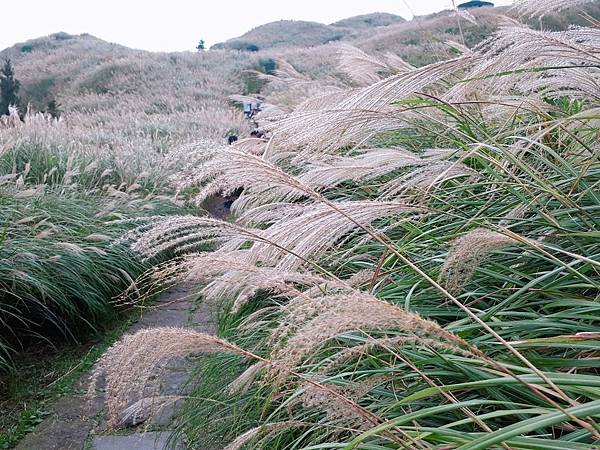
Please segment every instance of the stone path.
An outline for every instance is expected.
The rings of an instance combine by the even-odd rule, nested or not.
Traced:
[[[128,436],[100,436],[95,439],[94,446],[95,450],[145,450],[152,449],[161,450],[169,445],[168,438],[168,433],[162,432],[149,432],[145,433],[141,433]],[[175,444],[174,450],[183,450],[184,446],[180,444]]]
[[[103,405],[104,399],[101,393],[91,401],[85,396],[89,374],[79,381],[77,387],[77,395],[63,399],[54,406],[52,415],[45,420],[17,446],[18,450],[162,450],[169,440],[169,431],[153,432],[136,431],[132,428],[128,429],[129,434],[123,435],[110,434],[106,430],[103,417]],[[167,326],[180,327],[191,327],[203,332],[215,333],[215,326],[213,320],[214,314],[207,305],[201,304],[197,308],[190,297],[193,289],[184,286],[173,289],[161,296],[154,308],[146,311],[128,332],[132,333],[141,329]],[[192,367],[191,361],[183,358],[169,362],[161,380],[161,396],[175,396],[186,392],[189,373]],[[170,403],[150,417],[138,417],[130,418],[130,426],[140,425],[142,428],[147,425],[168,429],[182,402]],[[186,448],[183,442],[177,442],[173,448],[180,450]]]

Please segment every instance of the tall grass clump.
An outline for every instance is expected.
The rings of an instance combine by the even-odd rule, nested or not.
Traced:
[[[263,114],[261,126],[272,135],[268,142],[245,141],[218,152],[200,166],[194,178],[200,198],[216,189],[244,192],[232,205],[232,222],[187,216],[165,218],[138,230],[133,248],[147,258],[167,248],[187,255],[155,270],[153,275],[197,283],[205,301],[216,303],[222,309],[219,339],[188,330],[159,329],[126,339],[111,349],[97,373],[108,372],[111,424],[117,425],[120,411],[142,388],[131,369],[143,378],[168,357],[190,353],[209,353],[198,370],[198,387],[181,418],[180,429],[196,444],[211,439],[228,449],[390,449],[590,449],[600,445],[600,377],[598,371],[600,290],[598,91],[600,32],[592,20],[590,26],[561,32],[536,31],[513,22],[479,46],[451,59],[419,68],[355,51],[359,64],[347,64],[353,50],[343,47],[343,68],[352,71],[346,85],[299,104],[289,114]],[[295,88],[308,81],[297,75],[286,80]],[[122,360],[135,361],[122,373]]]
[[[81,337],[84,330],[88,332],[108,320],[115,312],[110,305],[110,299],[129,284],[130,277],[141,271],[143,267],[128,249],[111,247],[110,236],[116,232],[94,217],[93,212],[99,205],[96,201],[75,196],[66,198],[47,193],[43,198],[21,200],[2,195],[0,202],[3,220],[2,243],[0,249],[0,266],[2,293],[0,300],[2,362],[7,363],[11,354],[38,340],[44,340],[51,344],[67,338],[72,340]]]
[[[125,245],[117,245],[113,242],[128,229],[127,225],[110,224],[111,220],[147,215],[147,211],[137,211],[132,208],[152,206],[154,212],[171,213],[181,210],[158,200],[134,204],[110,205],[111,211],[99,216],[107,207],[106,200],[98,196],[78,194],[66,195],[49,190],[43,193],[33,191],[22,197],[1,192],[0,197],[0,209],[2,213],[2,232],[0,242],[0,319],[3,325],[0,340],[1,368],[7,369],[14,355],[37,343],[51,348],[65,341],[77,342],[100,330],[114,319],[118,311],[112,300],[149,266]]]
[[[183,211],[167,196],[166,182],[160,180],[156,173],[136,171],[135,161],[128,161],[126,155],[100,151],[81,142],[73,141],[66,124],[39,114],[26,116],[24,124],[19,121],[0,129],[0,289],[0,372],[10,369],[15,356],[36,344],[52,349],[65,342],[81,342],[113,321],[119,310],[113,300],[149,267],[150,262],[144,262],[126,245],[117,243],[119,237],[131,227],[123,219],[139,220],[143,217],[174,213]]]

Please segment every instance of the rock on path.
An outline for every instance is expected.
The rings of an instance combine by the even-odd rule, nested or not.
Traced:
[[[103,411],[104,398],[101,393],[90,402],[85,395],[89,373],[78,382],[76,395],[61,400],[54,405],[53,414],[45,420],[17,446],[17,450],[82,450],[91,448],[97,450],[162,450],[168,443],[170,434],[168,431],[160,432],[132,432],[128,435],[101,435],[104,428]],[[189,327],[207,333],[215,333],[214,313],[208,305],[200,304],[197,308],[192,299],[193,287],[183,286],[169,291],[160,297],[155,307],[146,311],[127,333],[132,333],[142,329],[168,326],[173,327]],[[168,363],[163,376],[160,395],[171,396],[180,395],[186,386],[192,363],[183,357]],[[167,428],[176,414],[182,402],[175,402],[159,410],[156,414],[148,413],[145,417],[143,412],[129,425],[136,425],[142,422]],[[181,450],[186,447],[180,442],[173,448]]]

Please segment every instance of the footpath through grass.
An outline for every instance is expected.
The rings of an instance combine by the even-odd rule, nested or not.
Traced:
[[[78,389],[77,383],[84,374],[89,371],[96,361],[125,331],[134,321],[134,315],[128,315],[120,318],[114,326],[102,332],[98,332],[94,337],[84,344],[67,346],[56,351],[52,351],[47,347],[25,353],[15,362],[15,368],[0,378],[0,449],[9,449],[14,447],[52,412],[52,404],[62,398],[73,395]]]

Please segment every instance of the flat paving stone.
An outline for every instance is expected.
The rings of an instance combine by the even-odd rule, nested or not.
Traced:
[[[92,448],[95,450],[161,450],[166,449],[185,450],[185,446],[181,442],[177,442],[173,445],[169,441],[170,433],[166,432],[148,432],[146,433],[141,433],[125,436],[99,436],[94,439]]]
[[[98,413],[102,408],[101,402],[88,403],[82,397],[71,397],[60,400],[55,406],[55,412],[48,418],[42,422],[36,430],[25,437],[17,446],[16,450],[81,450],[88,435],[94,426],[94,421],[89,417]]]

